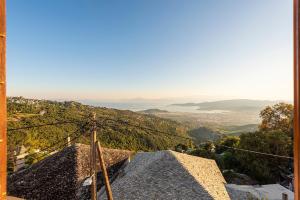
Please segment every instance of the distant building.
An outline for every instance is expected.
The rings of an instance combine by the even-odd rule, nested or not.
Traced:
[[[14,171],[17,171],[22,168],[25,167],[25,157],[28,155],[27,150],[25,147],[25,146],[22,145],[22,146],[16,149],[15,154],[15,166]]]
[[[39,114],[42,116],[45,114],[46,114],[46,110],[41,110]]]
[[[282,200],[282,195],[283,193],[287,195],[289,200],[293,200],[294,198],[294,194],[293,192],[278,184],[274,184],[264,185],[258,186],[246,185],[226,184],[227,190],[228,190],[232,200],[247,199],[259,199],[278,200]]]

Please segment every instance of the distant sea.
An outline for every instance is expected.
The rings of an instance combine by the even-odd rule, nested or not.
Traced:
[[[88,100],[84,100],[79,102],[89,105],[102,107],[111,108],[122,110],[141,111],[141,110],[154,109],[154,108],[158,109],[169,106],[167,105],[169,104],[161,103],[154,102],[156,103],[151,103],[145,102],[147,103],[141,102],[100,102]]]
[[[102,107],[113,108],[123,110],[139,111],[144,110],[156,108],[166,107],[163,105],[154,104],[138,103],[113,103],[101,102],[99,103],[94,104],[94,106],[98,106]]]
[[[221,110],[211,110],[207,111],[203,110],[198,110],[198,106],[181,106],[171,105],[174,103],[160,103],[156,102],[152,103],[136,102],[101,102],[91,101],[87,100],[89,101],[81,101],[82,103],[94,106],[104,107],[108,108],[112,108],[122,110],[130,110],[135,112],[138,111],[146,110],[151,109],[156,109],[165,110],[171,112],[176,112],[195,113],[224,113],[229,111]]]

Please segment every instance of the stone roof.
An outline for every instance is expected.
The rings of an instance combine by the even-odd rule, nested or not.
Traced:
[[[89,145],[76,144],[52,155],[24,170],[18,171],[8,177],[8,193],[13,196],[28,199],[88,199],[90,194],[89,191],[89,187],[83,187],[82,184],[90,175],[89,166],[90,161],[89,159],[90,149]],[[109,149],[103,148],[104,159],[110,176],[113,176],[128,158],[132,153],[132,152],[124,150]],[[103,187],[102,174],[99,166],[98,164],[97,182],[98,188]]]
[[[160,152],[144,153],[138,153],[133,159],[125,168],[123,172],[112,184],[112,189],[114,200],[122,200],[126,199],[130,200],[159,199],[167,200],[176,199],[183,199],[188,200],[203,199],[208,200],[212,199],[221,200],[228,200],[230,199],[225,187],[226,183],[221,173],[214,160],[206,159],[172,151],[158,151]],[[107,199],[104,192],[98,194],[99,199]]]
[[[23,199],[10,196],[7,196],[7,200],[25,200]]]

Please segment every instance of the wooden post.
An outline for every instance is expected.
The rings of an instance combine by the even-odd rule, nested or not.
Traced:
[[[93,127],[94,125],[93,130],[91,134],[91,174],[92,178],[91,191],[91,198],[92,200],[96,200],[97,196],[97,177],[96,160],[96,127],[95,125],[96,115],[94,112],[93,116],[93,120],[94,122]]]
[[[7,137],[6,133],[7,129],[7,124],[6,91],[6,4],[5,0],[0,0],[0,199],[6,199],[6,185],[7,173],[6,168],[7,170]]]
[[[69,134],[67,138],[67,144],[68,142],[67,146],[70,147],[71,145],[71,140]]]
[[[300,127],[300,71],[300,66],[299,59],[300,55],[299,48],[299,32],[300,34],[299,27],[299,0],[294,0],[293,7],[293,24],[294,48],[294,199],[296,200],[300,200],[300,187],[299,183],[300,179]]]
[[[97,148],[100,164],[104,179],[106,192],[108,200],[113,200],[112,192],[111,189],[109,179],[106,168],[105,163],[102,152],[101,146],[99,140],[97,143]]]

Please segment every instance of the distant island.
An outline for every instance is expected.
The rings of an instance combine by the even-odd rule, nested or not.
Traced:
[[[238,111],[255,111],[260,110],[265,107],[270,105],[274,105],[280,101],[259,100],[241,99],[233,99],[231,100],[214,101],[210,102],[194,103],[172,104],[171,106],[195,107],[198,107],[198,110],[206,110],[208,111],[213,110],[217,110]]]
[[[139,113],[147,114],[151,114],[164,113],[170,113],[168,111],[159,109],[149,109],[145,110],[139,111]]]

